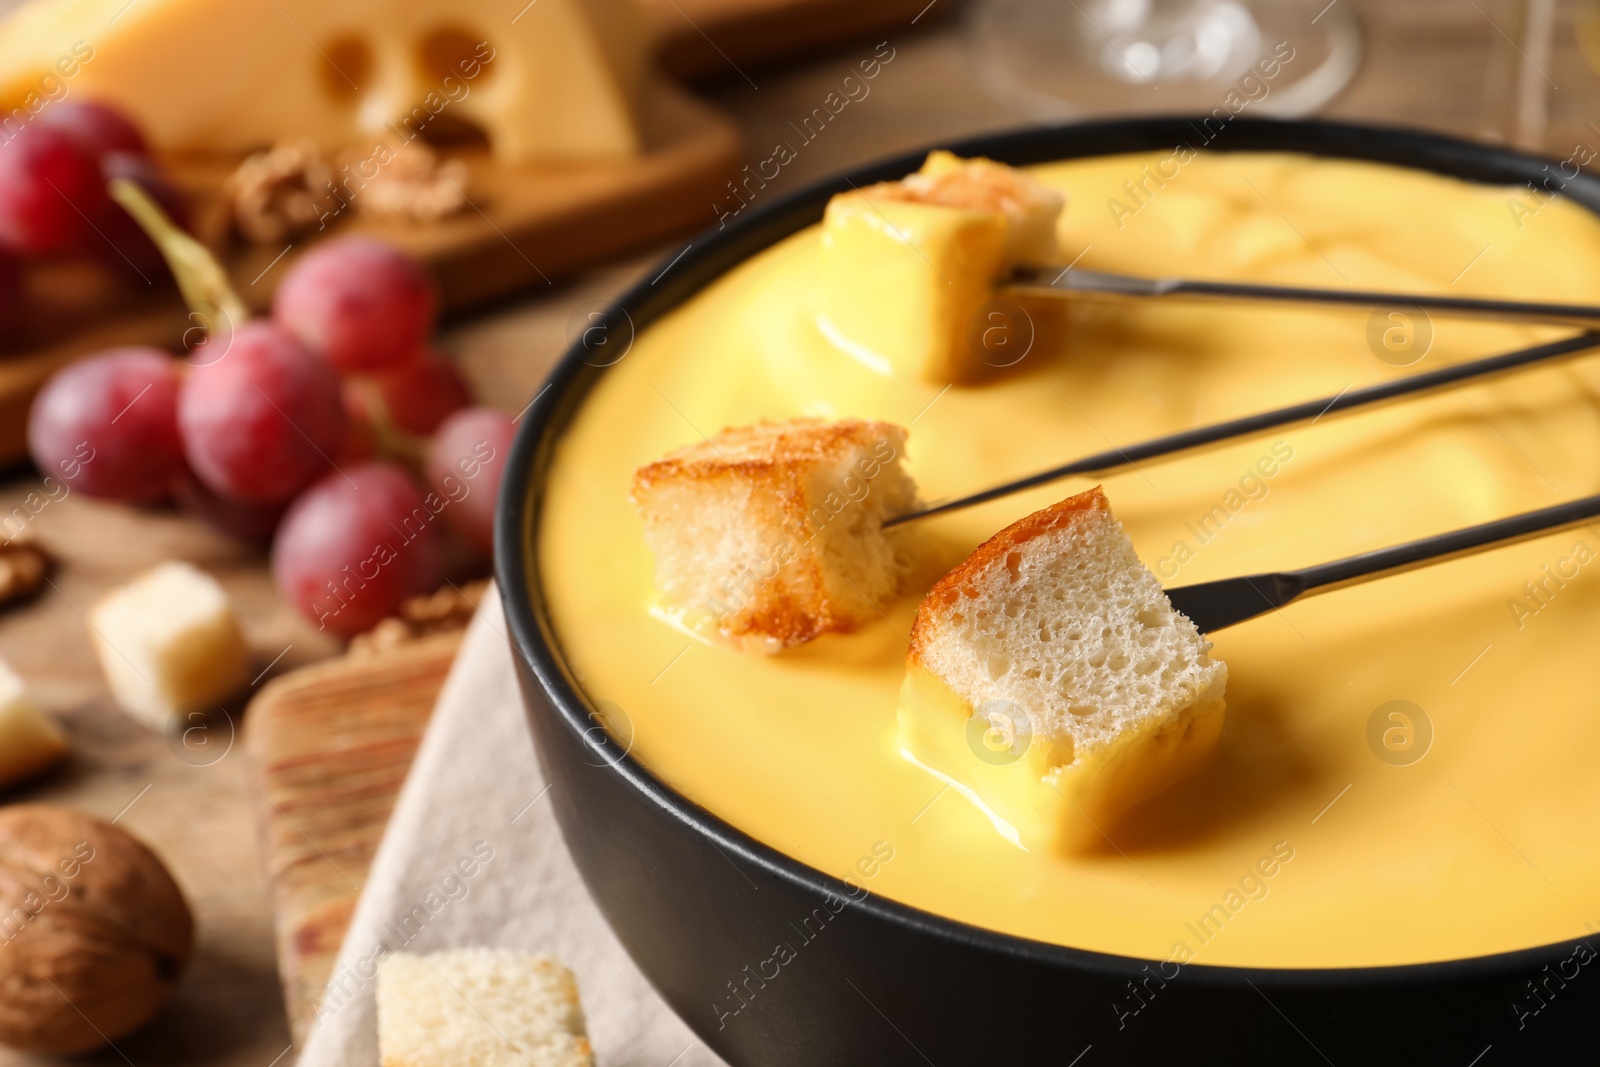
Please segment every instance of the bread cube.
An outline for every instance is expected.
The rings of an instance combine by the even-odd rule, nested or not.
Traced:
[[[913,623],[899,717],[902,748],[908,757],[979,800],[1001,833],[1024,846],[1072,850],[1094,844],[1125,810],[1207,764],[1223,726],[1227,669],[1189,619],[1173,609],[1155,576],[1143,565],[1099,487],[1032,514],[1000,532],[932,588]]]
[[[834,632],[847,632],[880,617],[880,609],[898,594],[913,562],[916,540],[907,529],[882,529],[882,522],[917,506],[915,485],[901,464],[908,431],[886,422],[797,419],[729,429],[637,470],[631,495],[644,521],[646,539],[655,556],[657,584],[663,599],[691,628],[714,631],[739,646],[773,652]]]
[[[943,150],[931,152],[918,172],[890,185],[888,196],[902,201],[1001,215],[1006,221],[1006,241],[1001,262],[1006,269],[1022,264],[1048,265],[1062,258],[1055,228],[1065,206],[1065,197],[1022,170],[984,158],[963,159]]]
[[[838,346],[881,373],[907,375],[938,384],[973,382],[990,372],[989,354],[973,341],[974,316],[995,296],[995,287],[1018,263],[1049,264],[1061,260],[1055,229],[1065,198],[1023,171],[985,159],[962,160],[947,152],[934,152],[917,174],[836,195],[827,207],[822,232],[822,270],[817,318],[819,327]]]
[[[62,759],[68,751],[68,743],[62,731],[34,702],[21,679],[4,661],[0,661],[0,789],[38,775]]]
[[[569,971],[552,957],[478,948],[424,955],[396,954],[385,959],[379,966],[377,996],[379,1044],[382,1067],[592,1067],[593,1059],[575,982]]]
[[[208,711],[245,686],[249,676],[249,654],[227,596],[217,580],[185,562],[165,562],[104,596],[90,610],[88,619],[102,671],[118,705],[154,729],[165,730],[184,721],[189,712]]]

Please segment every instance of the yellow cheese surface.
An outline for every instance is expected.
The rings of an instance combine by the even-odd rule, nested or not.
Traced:
[[[978,807],[898,755],[895,715],[916,588],[872,627],[769,658],[698,642],[652,616],[652,563],[627,495],[634,468],[725,426],[798,415],[874,417],[911,425],[907,461],[927,500],[956,495],[1097,450],[1546,340],[1562,330],[1259,305],[1110,305],[1077,313],[1068,339],[1039,345],[1004,378],[956,388],[876,372],[828,342],[814,319],[821,242],[812,228],[756,257],[647,330],[605,375],[557,449],[537,546],[555,630],[584,687],[650,768],[689,797],[777,849],[882,896],[984,927],[1071,946],[1151,958],[1268,966],[1401,964],[1518,949],[1582,935],[1599,922],[1600,708],[1591,651],[1600,625],[1600,530],[1581,529],[1326,595],[1216,634],[1216,652],[1230,667],[1226,724],[1213,765],[1132,811],[1113,831],[1114,843],[1074,857],[1025,851],[1007,841]],[[1361,414],[1339,416],[1106,478],[1106,491],[1144,560],[1170,586],[1330,559],[1600,491],[1600,355]],[[1579,301],[1600,299],[1600,221],[1574,205],[1393,168],[1280,155],[1204,155],[1176,166],[1165,153],[1060,163],[1035,172],[1070,197],[1060,232],[1065,253],[1098,270]],[[937,566],[952,566],[1004,524],[1085,487],[1069,481],[928,522]],[[1176,176],[1134,202],[1124,188],[1148,166]]]
[[[1032,734],[1026,709],[999,697],[1000,707],[981,714],[924,667],[908,663],[897,707],[897,740],[902,756],[959,792],[987,816],[999,834],[1017,846],[1033,852],[1075,851],[1103,847],[1107,837],[1115,838],[1121,816],[1136,804],[1210,764],[1224,725],[1225,707],[1213,699],[1176,723],[1148,723],[1126,727],[1116,739],[1088,753],[1074,753],[1072,736],[1052,738]],[[996,710],[1002,725],[994,736]],[[1030,734],[1018,741],[1018,731]]]
[[[640,149],[632,107],[645,62],[643,35],[630,0],[487,0],[466,4],[427,0],[32,0],[0,22],[0,104],[14,125],[65,97],[102,99],[128,111],[158,148],[179,151],[225,152],[257,148],[285,138],[307,138],[327,149],[367,149],[380,139],[393,146],[465,121],[484,131],[498,160],[512,165],[542,158],[621,156]]]

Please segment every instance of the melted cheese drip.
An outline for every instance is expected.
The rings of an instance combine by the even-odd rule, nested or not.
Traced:
[[[1427,357],[1408,369],[1376,357],[1368,339],[1402,323],[1347,310],[1166,304],[1079,309],[1067,349],[1046,343],[995,383],[951,389],[876,373],[823,337],[812,316],[819,243],[813,228],[758,256],[646,331],[599,385],[558,449],[538,543],[544,583],[563,648],[588,693],[631,721],[634,754],[680,791],[761,840],[827,873],[860,881],[873,893],[983,927],[1065,945],[1149,958],[1274,967],[1402,964],[1518,949],[1582,935],[1599,921],[1600,697],[1594,685],[1593,644],[1600,627],[1600,531],[1590,527],[1316,598],[1216,635],[1216,653],[1230,664],[1227,722],[1215,764],[1130,813],[1114,830],[1115,845],[1073,857],[1024,851],[1006,839],[983,811],[899,755],[895,719],[908,626],[925,584],[1005,524],[1084,486],[1067,482],[931,521],[931,578],[872,628],[769,658],[697,642],[653,617],[651,560],[626,494],[633,469],[703,434],[762,418],[862,416],[910,424],[909,464],[927,500],[952,496],[1092,451],[1550,339],[1563,331],[1435,319]],[[1600,491],[1600,357],[1355,414],[1110,476],[1105,489],[1144,559],[1170,586],[1321,561]],[[1600,297],[1600,219],[1561,201],[1538,208],[1526,191],[1473,185],[1388,167],[1277,155],[1200,155],[1132,214],[1107,207],[1166,153],[1061,163],[1035,171],[1070,197],[1062,244],[1089,269],[1578,301]]]

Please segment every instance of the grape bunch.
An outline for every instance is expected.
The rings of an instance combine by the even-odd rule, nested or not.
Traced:
[[[509,416],[475,406],[460,374],[429,345],[439,298],[419,264],[389,245],[345,236],[318,245],[294,263],[275,296],[270,318],[247,321],[205,340],[186,360],[147,347],[107,351],[67,367],[48,382],[33,404],[29,427],[30,452],[40,469],[93,496],[146,506],[172,499],[235,536],[271,541],[272,568],[281,596],[319,626],[344,637],[365,631],[394,611],[404,597],[433,591],[442,581],[451,543],[472,554],[491,551],[494,506],[513,428]]]

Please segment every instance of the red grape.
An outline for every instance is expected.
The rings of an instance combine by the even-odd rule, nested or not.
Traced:
[[[311,250],[290,269],[274,296],[273,317],[279,324],[343,372],[372,371],[400,364],[418,352],[432,329],[437,308],[437,295],[430,278],[415,260],[391,246],[360,238],[335,238]]]
[[[98,258],[116,269],[132,271],[147,280],[166,270],[165,257],[139,223],[119,204],[107,197],[102,217],[96,219],[98,234],[91,246]],[[148,156],[119,151],[106,154],[101,160],[102,177],[108,182],[117,178],[124,178],[139,186],[179,226],[187,229],[189,224],[188,206],[183,196],[162,171]]]
[[[0,244],[24,256],[43,256],[87,247],[94,232],[89,220],[102,216],[108,199],[97,158],[84,151],[69,133],[37,123],[23,128],[13,139],[0,145]]]
[[[202,518],[221,531],[241,540],[261,545],[269,544],[287,508],[285,503],[257,504],[234,501],[218,495],[186,469],[178,481],[174,492],[180,504],[188,511]]]
[[[492,551],[495,509],[505,462],[515,430],[510,417],[496,410],[476,406],[458,412],[443,421],[430,446],[426,464],[427,480],[436,494],[447,502],[442,514],[451,529],[473,546],[486,552]]]
[[[293,503],[277,532],[272,553],[272,569],[281,597],[323,628],[345,637],[363,632],[394,612],[404,598],[434,590],[442,580],[437,514],[408,475],[395,464],[374,461],[327,474]]]
[[[152,503],[165,498],[183,472],[183,454],[177,426],[179,382],[171,355],[152,348],[118,348],[70,365],[51,377],[32,404],[28,430],[30,455],[44,474],[58,476],[87,495],[139,503]]]
[[[330,367],[277,327],[263,322],[248,322],[227,337],[208,340],[202,349],[214,344],[224,347],[220,355],[190,370],[179,396],[179,420],[186,456],[193,471],[213,491],[234,500],[264,504],[285,501],[327,468],[341,447],[346,429],[340,384]]]
[[[447,416],[471,404],[472,398],[467,384],[453,365],[433,352],[426,352],[402,365],[374,376],[390,418],[397,427],[411,434],[426,436],[432,433]]]
[[[70,134],[93,158],[99,158],[110,152],[147,154],[148,147],[143,135],[130,118],[112,106],[96,101],[74,101],[54,104],[43,111],[39,120],[41,124]]]

